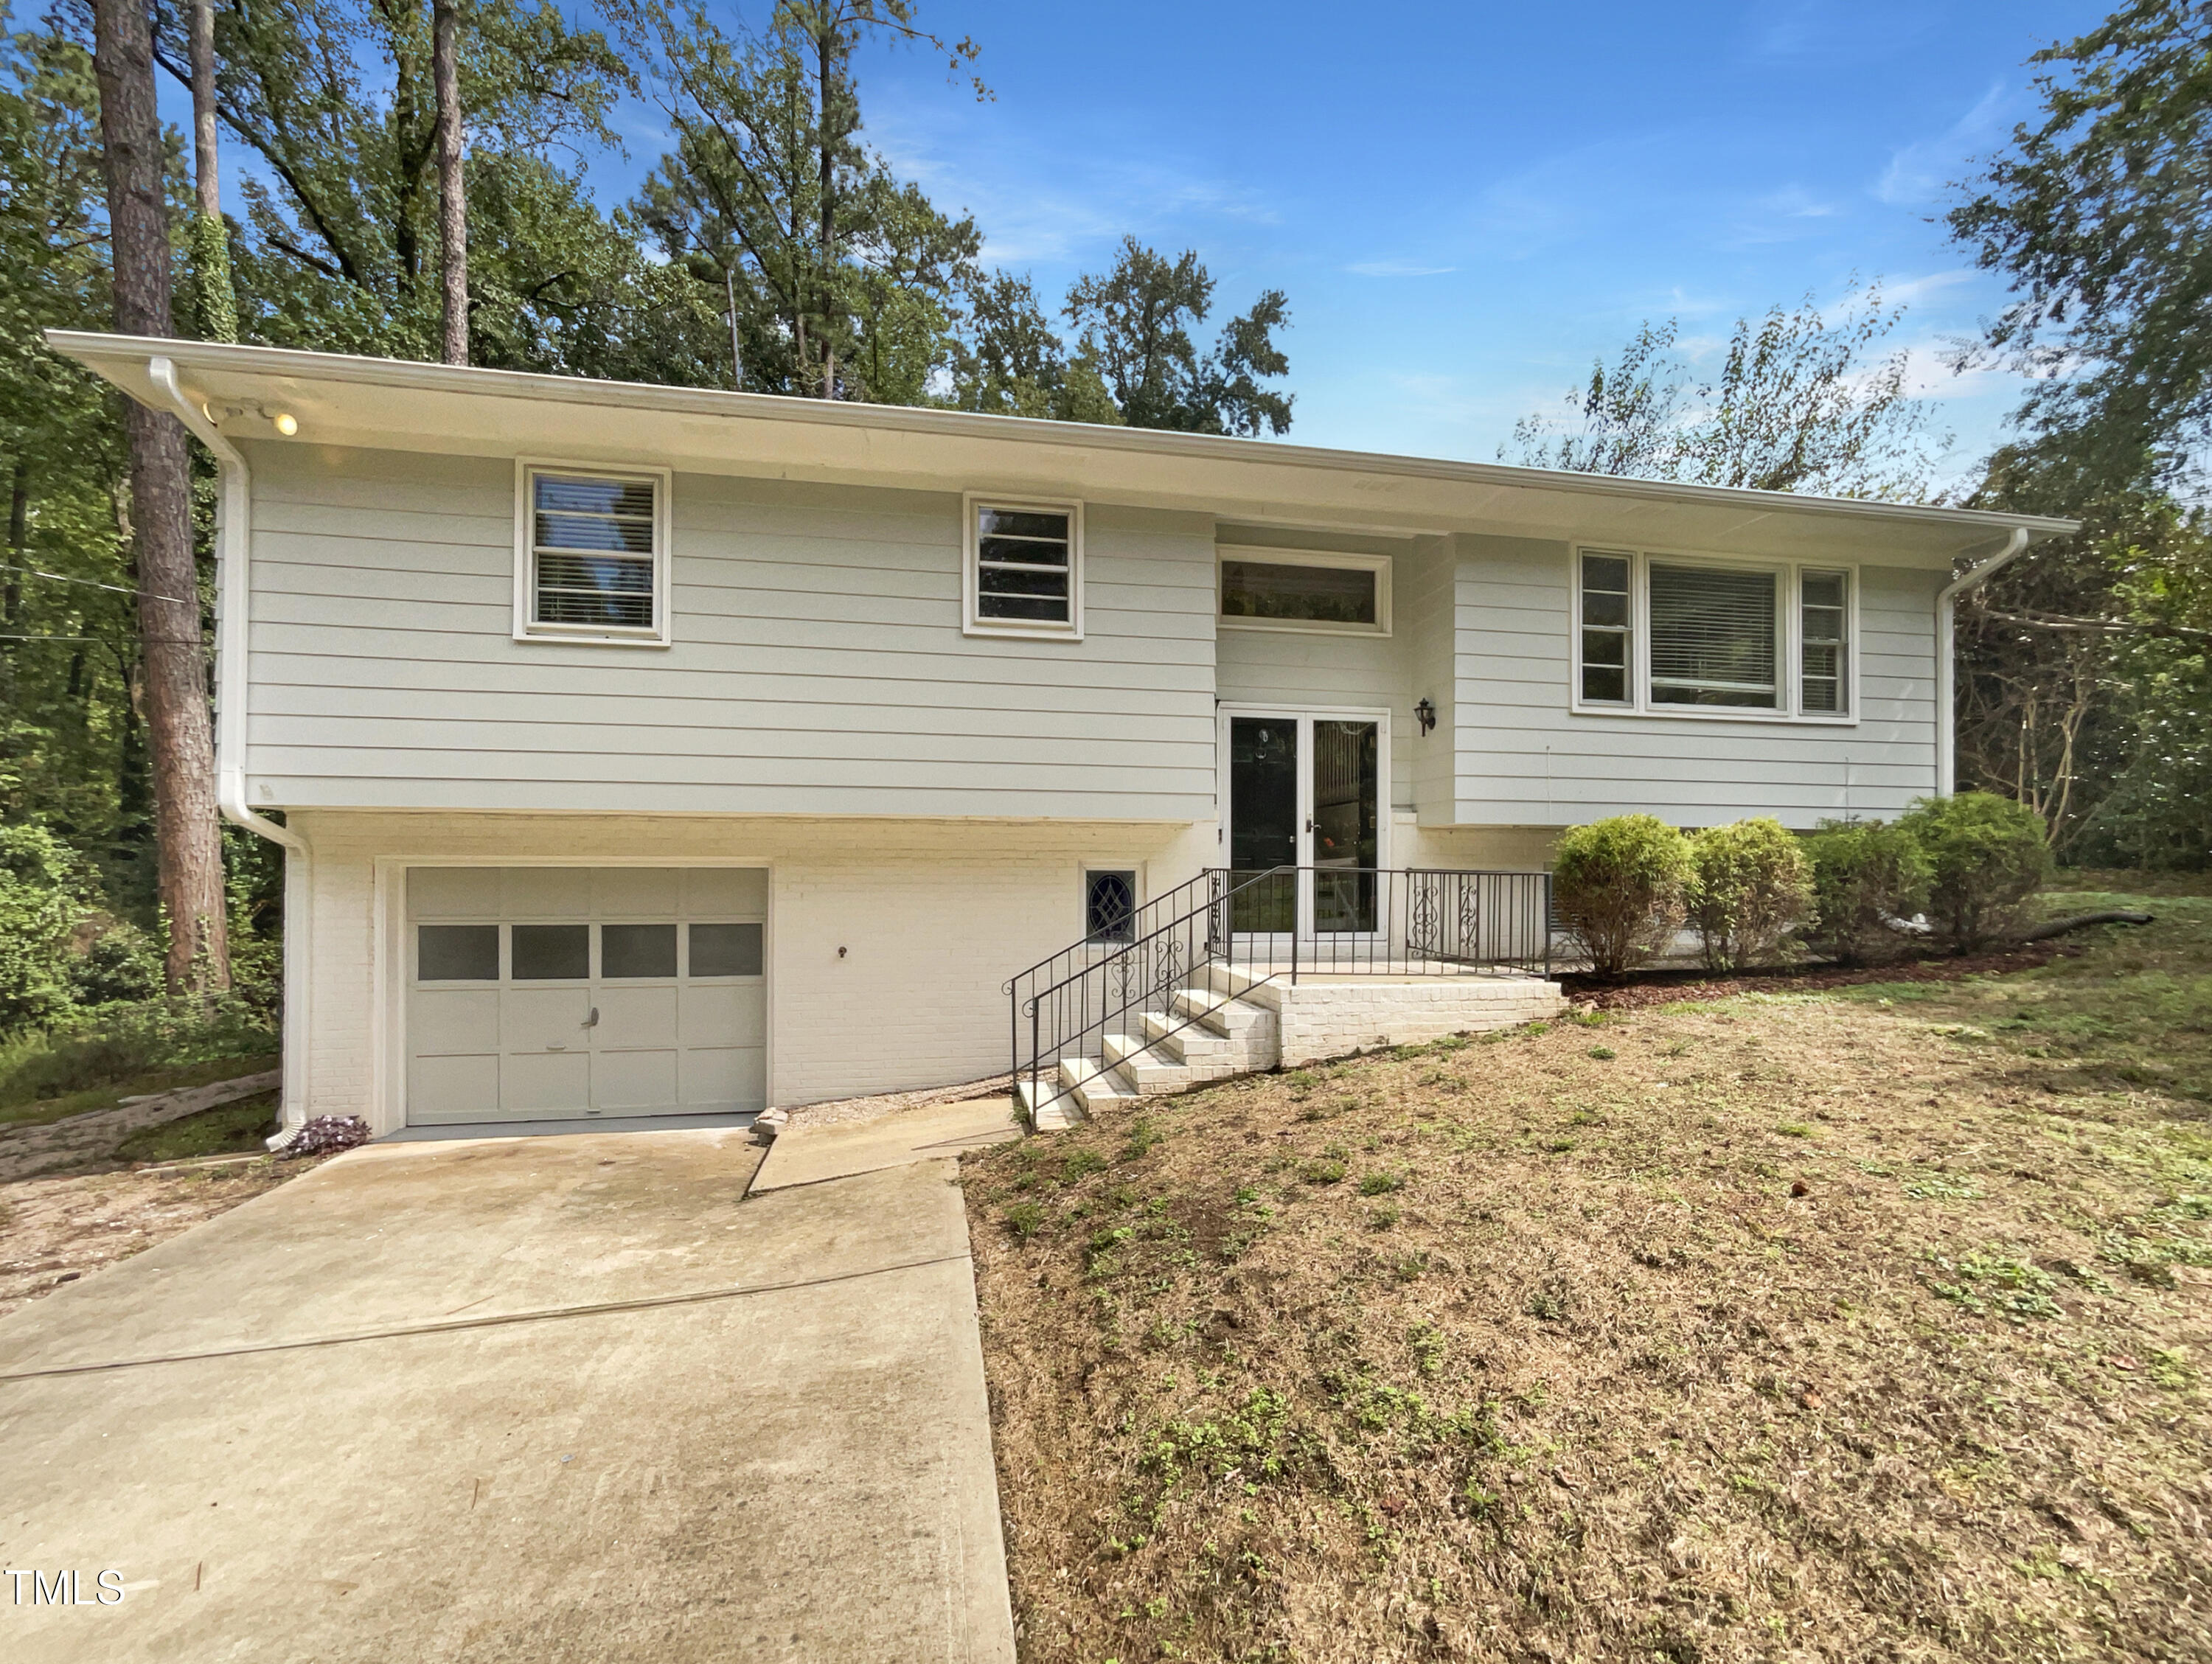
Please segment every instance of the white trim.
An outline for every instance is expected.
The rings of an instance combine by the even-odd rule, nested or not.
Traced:
[[[1765,558],[1674,549],[1632,548],[1577,541],[1570,545],[1569,711],[1577,716],[1845,727],[1859,726],[1863,701],[1860,670],[1862,564],[1854,559]],[[1696,707],[1654,701],[1650,689],[1649,570],[1653,562],[1762,572],[1777,575],[1778,708]],[[1623,703],[1587,701],[1582,696],[1582,557],[1584,553],[1630,560],[1630,698]],[[1808,713],[1802,708],[1802,580],[1808,571],[1843,574],[1846,580],[1847,709],[1841,714]]]
[[[963,495],[963,634],[970,636],[1079,642],[1084,636],[1084,504],[1080,500],[1041,498],[1010,494],[969,491]],[[1066,513],[1069,519],[1069,619],[1064,625],[1033,621],[985,619],[979,615],[980,558],[979,511],[985,507],[1012,511]]]
[[[1000,443],[1011,441],[1063,452],[1091,452],[1265,468],[1274,493],[1233,518],[1279,515],[1301,497],[1282,494],[1300,471],[1346,477],[1364,478],[1430,480],[1470,489],[1466,515],[1476,519],[1510,519],[1473,502],[1504,487],[1554,499],[1578,497],[1705,506],[1730,515],[1820,516],[1850,522],[1951,528],[1964,540],[2022,526],[2046,537],[2073,534],[2080,522],[2045,517],[2002,516],[1983,511],[1627,478],[1513,465],[1359,452],[1262,440],[1169,432],[950,410],[604,380],[313,351],[51,329],[43,335],[49,347],[107,376],[135,397],[136,373],[118,374],[122,365],[166,354],[183,366],[232,377],[285,378],[311,385],[351,384],[456,398],[462,408],[480,398],[708,419],[702,428],[717,434],[729,419],[763,419],[824,431],[822,451],[848,448],[827,434],[836,430],[930,435]],[[1224,496],[1225,479],[1206,481],[1208,495]]]
[[[514,639],[519,641],[557,641],[599,646],[664,647],[672,645],[672,471],[664,467],[585,462],[525,455],[516,458]],[[654,483],[653,575],[653,624],[648,629],[547,623],[533,620],[533,559],[531,477],[538,471],[584,478],[649,480]]]
[[[1392,635],[1392,556],[1343,551],[1217,543],[1216,547],[1216,622],[1219,629],[1359,636],[1371,638]],[[1232,617],[1223,611],[1223,568],[1231,560],[1294,567],[1302,566],[1373,571],[1376,574],[1376,608],[1377,622],[1375,625],[1342,624],[1320,621]]]
[[[568,856],[449,855],[433,852],[374,857],[372,1055],[382,1078],[372,1081],[367,1096],[373,1109],[371,1135],[379,1137],[405,1128],[407,1057],[406,1006],[410,982],[405,873],[412,867],[672,868],[725,868],[761,870],[769,874],[763,923],[764,1099],[769,1108],[776,1104],[776,1005],[779,979],[775,974],[777,899],[774,863],[767,858],[683,856],[588,859]]]

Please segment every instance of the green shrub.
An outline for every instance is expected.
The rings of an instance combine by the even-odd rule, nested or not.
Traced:
[[[1683,919],[1691,871],[1686,841],[1673,829],[1649,814],[1616,817],[1571,829],[1562,837],[1554,853],[1554,900],[1557,911],[1601,976],[1615,976],[1656,955],[1668,944]]]
[[[121,1083],[152,1071],[223,1059],[263,1055],[278,1050],[277,1034],[264,1012],[230,995],[217,995],[110,1006],[74,1012],[47,1031],[22,1034],[0,1048],[0,1104],[27,1103]]]
[[[46,1023],[68,1008],[71,999],[67,972],[73,958],[72,935],[89,911],[93,884],[88,865],[66,844],[40,826],[0,826],[0,1032]]]
[[[1810,864],[1797,838],[1774,819],[1760,817],[1705,829],[1690,838],[1689,916],[1699,932],[1708,967],[1729,969],[1772,963],[1794,930],[1808,920],[1814,909]]]
[[[1883,922],[1888,918],[1910,919],[1927,907],[1930,873],[1928,859],[1910,832],[1901,826],[1875,822],[1823,822],[1806,841],[1813,871],[1815,918],[1809,937],[1815,947],[1844,965],[1856,967],[1896,955],[1905,940]]]
[[[2041,817],[2020,804],[1995,794],[1976,792],[1917,801],[1898,824],[1918,846],[1930,869],[1929,914],[1954,952],[1970,952],[2004,938],[2018,928],[2024,905],[2050,875],[2051,857]]]
[[[162,993],[163,969],[159,947],[146,933],[125,921],[94,920],[101,926],[66,969],[74,1005],[88,1007],[122,1003],[137,1003],[155,999]]]

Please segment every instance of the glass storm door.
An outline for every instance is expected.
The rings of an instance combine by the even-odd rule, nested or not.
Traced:
[[[1299,880],[1255,885],[1233,903],[1231,927],[1237,933],[1277,935],[1376,932],[1379,927],[1374,870],[1380,865],[1381,727],[1376,720],[1288,715],[1230,717],[1227,847],[1232,885],[1277,867],[1305,869]]]

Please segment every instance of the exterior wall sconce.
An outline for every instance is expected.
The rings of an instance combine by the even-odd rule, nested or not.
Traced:
[[[1425,736],[1434,730],[1437,719],[1437,708],[1431,701],[1425,695],[1414,708],[1414,714],[1421,735]]]

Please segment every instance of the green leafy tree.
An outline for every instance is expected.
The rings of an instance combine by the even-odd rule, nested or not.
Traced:
[[[67,1007],[70,999],[71,937],[90,908],[94,885],[89,870],[70,846],[45,829],[33,826],[0,826],[0,1032],[43,1023]]]
[[[1908,355],[1881,349],[1905,309],[1884,304],[1879,281],[1824,314],[1809,295],[1794,312],[1778,307],[1735,323],[1717,376],[1701,382],[1679,353],[1677,322],[1642,325],[1611,367],[1599,360],[1585,388],[1568,394],[1566,419],[1538,413],[1519,422],[1498,455],[1530,466],[1739,488],[1899,501],[1923,501],[1929,493],[1932,460],[1948,439],[1930,434],[1927,405],[1908,392]]]
[[[950,364],[961,298],[973,280],[980,236],[970,217],[948,218],[861,143],[861,106],[852,59],[861,41],[879,37],[941,48],[956,68],[973,61],[973,43],[949,46],[921,28],[901,0],[836,0],[778,5],[758,33],[730,33],[704,6],[665,7],[656,0],[619,0],[626,39],[652,65],[656,94],[678,142],[646,182],[633,210],[666,257],[729,304],[739,349],[728,373],[745,388],[822,397],[917,403]]]
[[[1080,350],[1071,359],[1043,310],[1030,278],[999,270],[981,280],[970,293],[968,337],[955,343],[952,363],[956,404],[961,410],[1109,425],[1121,422],[1122,416],[1100,372],[1095,349]]]
[[[1287,299],[1280,289],[1265,290],[1249,311],[1229,320],[1212,351],[1200,355],[1190,333],[1210,315],[1215,283],[1193,250],[1171,259],[1127,236],[1112,269],[1103,276],[1085,275],[1069,291],[1064,315],[1080,331],[1077,356],[1095,364],[1124,422],[1129,426],[1243,436],[1285,433],[1291,425],[1293,396],[1262,385],[1288,373],[1288,360],[1273,337],[1288,321]]]
[[[2212,428],[2212,12],[2199,0],[2134,0],[2081,35],[2033,55],[2043,106],[2039,120],[2016,128],[2012,149],[1992,163],[1977,194],[1948,216],[1953,234],[1975,249],[1979,264],[2009,277],[2016,297],[1988,332],[1986,352],[2039,376],[2021,412],[2027,428],[2110,482],[2189,468]]]

